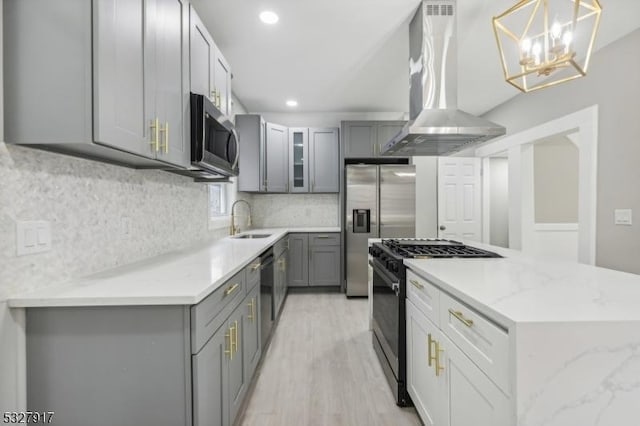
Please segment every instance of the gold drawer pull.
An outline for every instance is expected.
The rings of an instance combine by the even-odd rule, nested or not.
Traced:
[[[259,263],[251,265],[251,269],[252,271],[256,271],[258,269],[262,266],[261,263]]]
[[[472,327],[473,325],[473,320],[465,318],[462,312],[460,311],[454,311],[454,310],[450,308],[449,313],[451,314],[460,321],[468,327]]]
[[[227,296],[234,292],[240,285],[239,283],[235,283],[230,287],[225,290],[225,296]]]
[[[416,288],[421,289],[425,288],[424,287],[424,285],[415,280],[410,280],[411,284],[413,284]]]
[[[327,235],[318,235],[317,238],[324,239],[328,239],[331,237]]]
[[[238,350],[238,322],[236,321],[234,321],[234,327],[233,325],[234,333],[234,337],[235,335],[234,341],[235,351],[237,354]]]
[[[255,299],[252,299],[250,303],[246,304],[249,308],[249,313],[248,318],[252,323],[255,322],[254,311],[254,305]]]

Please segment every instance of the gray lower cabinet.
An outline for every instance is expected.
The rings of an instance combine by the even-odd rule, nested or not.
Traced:
[[[244,347],[242,348],[244,367],[245,379],[245,383],[249,383],[255,371],[261,356],[260,315],[260,288],[258,284],[247,296],[243,304],[243,308],[246,312],[246,319],[244,322],[244,331],[242,341]]]
[[[275,316],[276,320],[279,315],[288,290],[287,270],[288,266],[289,241],[287,236],[274,245],[274,298]]]
[[[380,157],[382,149],[403,127],[406,121],[345,121],[341,123],[344,141],[344,158],[348,159],[353,158],[373,158]]]
[[[184,167],[190,164],[188,128],[189,77],[188,72],[189,6],[186,0],[112,0],[79,2],[70,0],[30,0],[3,2],[5,105],[5,138],[8,143],[20,144],[129,166],[145,168],[165,168],[169,165]],[[35,119],[33,111],[46,111]],[[52,19],[51,16],[64,16],[64,20]]]
[[[128,306],[27,308],[27,408],[31,411],[55,411],[51,424],[63,426],[128,426],[132,425],[177,426],[229,426],[234,423],[261,355],[259,300],[260,293],[258,259],[195,306]]]
[[[290,260],[288,269],[289,273],[289,286],[294,287],[325,286],[340,286],[340,267],[341,263],[340,248],[340,233],[292,233],[290,237]]]
[[[228,327],[223,327],[215,333],[198,354],[193,355],[192,363],[193,385],[193,426],[218,426],[229,425],[228,395],[227,388],[229,380],[229,371],[227,367],[227,360],[231,335]]]
[[[307,233],[294,233],[289,234],[290,248],[288,271],[288,285],[291,287],[307,287],[309,284],[308,263],[309,255],[309,241]]]

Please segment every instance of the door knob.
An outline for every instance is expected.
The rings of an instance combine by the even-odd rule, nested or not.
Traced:
[[[446,226],[442,225],[438,228],[442,231],[445,231],[446,230]]]

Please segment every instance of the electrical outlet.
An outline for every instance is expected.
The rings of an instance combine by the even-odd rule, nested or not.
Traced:
[[[18,221],[16,225],[16,241],[17,255],[20,256],[45,252],[51,250],[52,243],[50,222],[46,221]]]
[[[615,209],[614,212],[614,224],[617,225],[625,225],[629,226],[632,225],[632,210],[630,209]]]

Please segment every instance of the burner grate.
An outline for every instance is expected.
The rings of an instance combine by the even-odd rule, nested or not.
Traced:
[[[382,242],[387,247],[395,254],[405,258],[488,258],[501,257],[495,253],[473,247],[468,246],[456,241],[440,239],[389,239]]]

